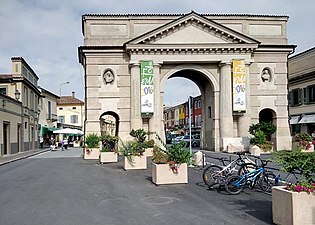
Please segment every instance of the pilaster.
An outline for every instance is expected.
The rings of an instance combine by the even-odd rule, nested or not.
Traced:
[[[134,130],[142,128],[141,108],[140,107],[141,103],[140,80],[140,64],[138,63],[134,63],[130,64],[130,75],[131,73],[130,79],[131,91],[130,89],[131,101],[130,108],[131,106],[130,119],[130,125],[131,129],[135,129]]]

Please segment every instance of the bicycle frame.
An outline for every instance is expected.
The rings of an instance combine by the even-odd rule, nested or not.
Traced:
[[[257,177],[258,176],[266,171],[267,170],[263,167],[261,167],[259,168],[254,170],[241,176],[240,179],[237,180],[232,183],[235,186],[239,187],[240,186],[244,186],[249,180],[250,182],[251,186],[253,182],[253,180],[254,182]]]

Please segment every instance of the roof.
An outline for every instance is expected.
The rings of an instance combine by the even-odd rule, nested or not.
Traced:
[[[167,17],[179,17],[187,15],[189,13],[173,14],[149,14],[143,13],[145,14],[85,14],[81,17],[83,18],[87,16],[92,17],[162,17],[160,16]],[[209,13],[203,14],[202,13],[199,15],[206,16],[225,17],[284,17],[288,18],[288,16],[286,15],[279,15],[259,14],[215,14],[207,14]]]
[[[72,96],[60,96],[60,99],[57,99],[57,105],[61,105],[76,104],[82,104],[83,106],[84,102]]]
[[[49,91],[46,89],[42,87],[38,86],[38,87],[41,91],[43,96],[43,94],[48,94],[53,96],[58,99],[61,98],[59,96],[55,94],[50,91]]]

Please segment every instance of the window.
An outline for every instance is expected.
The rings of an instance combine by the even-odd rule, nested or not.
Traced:
[[[52,102],[48,101],[48,119],[51,119],[52,115],[51,117],[51,103]]]
[[[27,122],[25,122],[25,126],[24,128],[26,131],[27,127]]]
[[[301,104],[302,102],[302,89],[298,89],[300,88],[296,89],[293,89],[289,94],[289,99],[291,100],[290,102],[291,104],[289,105],[293,106],[296,106]]]
[[[308,103],[315,103],[315,85],[311,86],[308,86],[307,88],[308,96],[305,97],[308,97]]]
[[[65,116],[58,116],[58,119],[59,123],[65,123]]]
[[[195,103],[194,106],[195,104],[195,109],[199,108],[198,107],[198,101],[193,102]]]
[[[211,114],[211,106],[208,106],[208,116],[210,119],[212,115]]]
[[[60,106],[59,110],[63,110],[62,106],[61,108]]]
[[[198,103],[198,108],[201,108],[201,100],[199,100]]]
[[[72,109],[76,109],[76,107],[72,107]]]
[[[7,95],[7,88],[5,87],[0,87],[0,93],[6,95]]]
[[[71,115],[70,118],[70,123],[78,123],[78,115]]]

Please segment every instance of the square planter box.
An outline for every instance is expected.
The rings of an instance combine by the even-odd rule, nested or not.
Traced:
[[[178,168],[178,172],[177,174],[173,172],[169,165],[170,164],[156,164],[152,163],[152,182],[157,185],[164,184],[187,184],[188,182],[188,171],[187,164],[185,163],[181,164]]]
[[[100,163],[107,163],[118,162],[118,154],[115,152],[100,152]]]
[[[301,192],[301,193],[289,191],[284,189],[284,186],[272,187],[272,205],[273,223],[280,225],[308,225],[315,224],[315,217],[314,213],[315,207],[315,194],[313,193],[309,194],[305,192]]]
[[[73,147],[80,147],[80,143],[81,144],[79,140],[76,144],[76,142],[73,142]]]
[[[100,149],[98,148],[85,148],[84,151],[84,159],[99,159],[100,151]]]
[[[131,156],[132,161],[129,161],[127,157],[124,157],[124,164],[123,168],[126,170],[141,169],[147,169],[147,160],[146,156]]]
[[[144,153],[142,154],[147,157],[152,157],[153,155],[153,148],[146,148]]]

